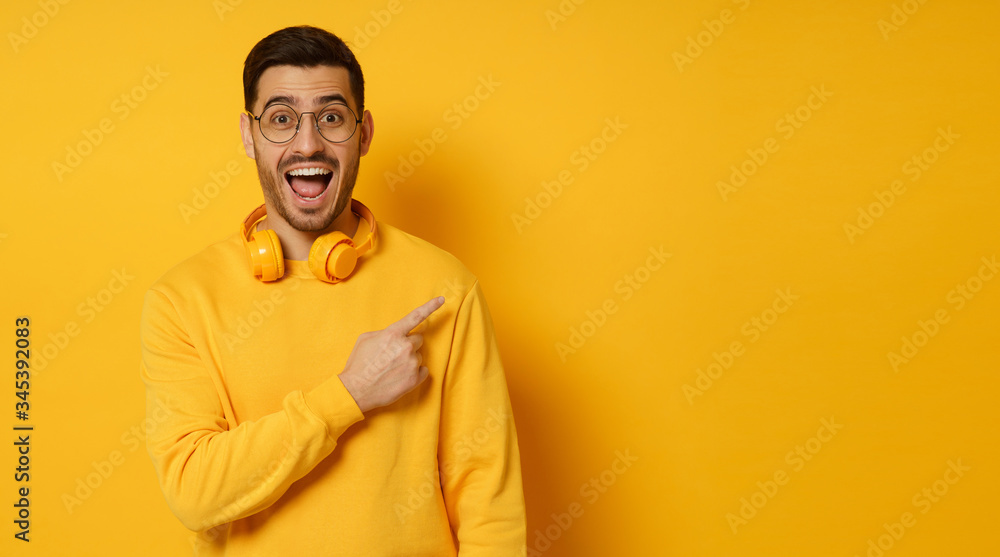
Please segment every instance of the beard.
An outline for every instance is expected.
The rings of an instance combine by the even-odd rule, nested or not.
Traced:
[[[326,164],[334,170],[327,189],[338,187],[336,181],[341,178],[343,187],[339,192],[325,192],[325,196],[336,193],[337,199],[331,210],[328,206],[306,209],[289,207],[283,190],[287,188],[282,173],[264,167],[261,163],[261,156],[255,145],[256,165],[264,196],[269,205],[273,207],[279,216],[296,230],[307,232],[323,231],[330,227],[334,221],[346,208],[351,199],[357,176],[360,154],[344,168],[335,160],[323,154],[309,158],[301,157],[293,157],[283,163],[284,168],[293,164],[312,162]]]

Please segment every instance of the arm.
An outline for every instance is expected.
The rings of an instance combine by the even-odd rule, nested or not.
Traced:
[[[274,503],[288,488],[334,450],[338,438],[349,426],[365,417],[336,374],[310,392],[292,391],[284,397],[281,410],[230,429],[216,387],[174,306],[162,293],[151,290],[146,294],[140,327],[142,357],[140,372],[146,387],[147,416],[157,416],[147,434],[147,447],[168,505],[187,528],[200,531],[256,513]]]
[[[442,488],[450,522],[459,542],[459,557],[494,555],[512,556],[524,554],[526,543],[525,512],[517,438],[506,382],[495,339],[491,316],[477,281],[467,294],[458,311],[450,355],[444,379],[439,457],[442,479]]]

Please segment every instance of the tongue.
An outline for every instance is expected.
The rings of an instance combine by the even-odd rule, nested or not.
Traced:
[[[294,176],[290,177],[289,183],[292,189],[300,196],[309,198],[318,196],[324,191],[327,186],[329,177],[324,175],[318,175],[314,176]]]

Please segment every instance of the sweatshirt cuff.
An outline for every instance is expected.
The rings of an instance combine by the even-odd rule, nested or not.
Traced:
[[[364,415],[352,396],[347,390],[338,376],[333,376],[312,390],[303,395],[306,405],[313,414],[326,424],[329,436],[335,440],[352,424],[364,419]]]

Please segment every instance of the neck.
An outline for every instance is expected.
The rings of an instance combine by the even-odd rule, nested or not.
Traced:
[[[315,240],[320,236],[336,231],[341,232],[353,239],[357,232],[361,218],[351,211],[350,203],[326,229],[318,231],[303,231],[295,229],[281,218],[272,218],[269,210],[268,216],[263,219],[257,228],[261,230],[266,229],[273,229],[281,242],[282,251],[284,259],[305,261]]]

